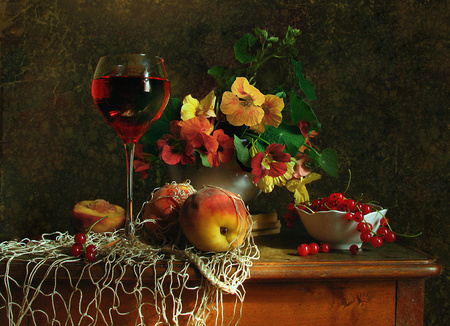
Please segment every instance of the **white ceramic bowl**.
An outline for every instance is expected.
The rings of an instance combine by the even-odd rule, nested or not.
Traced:
[[[328,243],[332,249],[347,250],[355,243],[361,249],[362,243],[360,236],[361,233],[357,230],[357,223],[354,221],[348,221],[345,217],[346,212],[336,211],[337,210],[322,211],[311,213],[297,208],[297,211],[309,235],[320,242]],[[381,218],[385,216],[387,209],[382,209],[381,207],[373,205],[374,212],[364,215],[365,221],[373,225],[373,230],[377,230],[380,224]]]

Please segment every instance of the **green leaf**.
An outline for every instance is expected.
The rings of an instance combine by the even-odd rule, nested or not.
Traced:
[[[243,144],[241,140],[238,136],[234,135],[234,143],[238,160],[245,166],[250,167],[251,165],[251,156],[247,147]]]
[[[275,90],[271,92],[271,94],[276,95],[278,97],[283,98],[286,102],[287,95],[285,91],[279,86],[275,89]]]
[[[147,153],[153,154],[157,154],[155,146],[155,142],[159,139],[164,135],[170,133],[170,122],[173,120],[180,120],[180,112],[182,104],[180,100],[175,98],[171,98],[168,103],[162,115],[142,137],[140,141],[144,146],[143,150]]]
[[[200,150],[196,149],[195,148],[195,152],[200,156],[201,160],[203,166],[212,168],[212,167],[209,162],[207,158],[207,154],[204,152]]]
[[[305,78],[302,72],[303,67],[301,61],[296,61],[293,57],[291,60],[293,66],[294,74],[295,77],[302,91],[304,92],[308,99],[312,100],[316,99],[315,88],[314,84],[310,81]]]
[[[222,66],[216,66],[211,68],[206,72],[213,77],[220,86],[220,88],[227,88],[228,90],[228,83],[229,77],[226,73],[226,69]]]
[[[304,152],[316,163],[328,174],[334,177],[337,177],[337,172],[339,167],[337,154],[335,150],[330,149],[326,149],[321,153],[308,149]]]
[[[208,74],[214,77],[223,77],[225,74],[225,68],[222,66],[214,66],[216,67],[211,67],[207,72]]]
[[[326,149],[324,150],[323,150],[320,156],[321,157],[320,164],[323,170],[333,177],[337,177],[337,172],[339,167],[337,154],[335,150],[330,149]]]
[[[299,35],[301,34],[301,30],[292,28],[293,27],[289,26],[288,27],[286,34],[285,39],[289,41],[293,39],[294,39],[294,45],[295,43],[295,38]]]
[[[321,125],[313,111],[310,105],[304,101],[302,97],[296,95],[293,90],[291,90],[290,97],[290,105],[292,124],[296,124],[301,121],[309,122],[311,130],[315,130],[318,133],[321,129]]]
[[[265,40],[269,39],[268,38],[268,32],[266,30],[258,29],[260,28],[255,28],[255,33],[258,37],[259,36]]]
[[[283,122],[276,128],[272,126],[267,126],[265,132],[260,137],[269,143],[277,143],[286,145],[285,151],[292,156],[296,156],[300,147],[304,144],[305,140],[304,136],[301,134],[300,129],[296,126],[288,125]]]
[[[257,60],[256,52],[254,49],[255,43],[256,45],[257,39],[251,34],[247,34],[237,41],[236,42],[234,46],[234,50],[236,59],[242,63],[249,63]]]

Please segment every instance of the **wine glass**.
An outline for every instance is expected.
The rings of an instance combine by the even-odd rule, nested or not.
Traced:
[[[99,60],[92,80],[91,91],[94,103],[106,122],[114,129],[121,138],[124,144],[126,157],[127,179],[127,199],[125,229],[125,238],[134,239],[133,200],[133,165],[135,145],[140,138],[152,125],[155,121],[159,119],[168,102],[170,94],[170,86],[163,58],[146,54],[120,54],[103,56]]]

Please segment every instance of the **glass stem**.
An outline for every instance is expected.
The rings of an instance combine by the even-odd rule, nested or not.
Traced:
[[[125,216],[126,216],[125,227],[125,237],[129,240],[133,239],[135,234],[134,220],[133,213],[133,166],[135,146],[137,144],[133,142],[131,143],[124,143],[126,156],[127,166],[127,202]]]

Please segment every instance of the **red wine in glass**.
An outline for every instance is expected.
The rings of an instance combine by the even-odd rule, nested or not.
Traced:
[[[135,145],[140,138],[160,117],[168,102],[170,95],[170,86],[163,58],[144,54],[107,55],[99,59],[91,86],[91,92],[94,103],[106,122],[112,127],[121,138],[124,144],[127,162],[127,198],[125,232],[125,237],[130,240],[134,239],[133,206],[133,193],[132,189],[133,177],[133,165]]]
[[[103,76],[92,81],[92,94],[94,102],[106,121],[119,135],[125,143],[136,142],[162,114],[164,108],[163,104],[168,102],[170,91],[169,81],[163,78],[151,77],[117,76]]]

